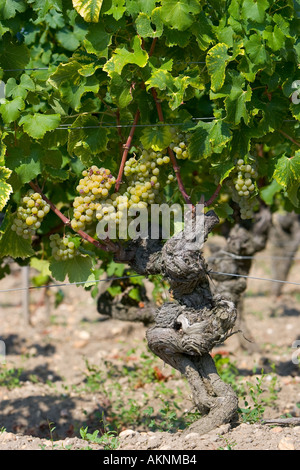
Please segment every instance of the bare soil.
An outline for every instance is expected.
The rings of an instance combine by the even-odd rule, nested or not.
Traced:
[[[0,450],[82,449],[151,450],[300,450],[300,426],[267,425],[262,421],[282,417],[300,417],[300,367],[297,363],[297,349],[292,347],[300,337],[300,289],[292,285],[285,285],[283,295],[277,299],[272,298],[270,282],[249,280],[245,305],[247,325],[256,341],[259,350],[250,353],[240,349],[238,333],[211,352],[223,361],[222,372],[224,379],[233,382],[240,392],[240,407],[245,408],[246,399],[251,409],[258,411],[249,424],[242,413],[235,426],[225,425],[205,435],[199,435],[193,423],[190,433],[187,426],[196,418],[187,383],[179,374],[150,353],[145,340],[146,329],[143,325],[109,319],[97,313],[96,302],[82,287],[69,286],[63,288],[65,299],[56,309],[54,305],[56,288],[49,289],[47,294],[41,289],[30,291],[30,324],[26,321],[22,304],[22,291],[0,293],[0,338],[6,345],[6,364],[0,365]],[[258,255],[251,272],[252,276],[271,278],[270,260],[263,257],[269,254],[267,250]],[[22,287],[21,270],[14,265],[14,273],[0,281],[0,290]],[[300,282],[299,261],[295,261],[288,280]],[[85,436],[83,430],[90,434],[98,430],[98,441]],[[251,399],[249,382],[253,391]],[[261,405],[265,409],[260,416]],[[230,368],[226,361],[235,367]]]

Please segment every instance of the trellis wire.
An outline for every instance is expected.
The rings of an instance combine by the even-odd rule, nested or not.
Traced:
[[[5,293],[17,291],[22,291],[27,289],[29,290],[45,288],[60,287],[65,287],[73,285],[78,285],[87,284],[87,288],[90,283],[92,285],[96,283],[103,282],[108,282],[118,280],[131,278],[136,277],[144,277],[144,275],[135,274],[137,275],[123,276],[97,280],[89,281],[82,281],[70,283],[55,284],[51,284],[40,286],[31,286],[27,288],[16,288],[10,289],[0,290],[0,293]],[[215,271],[209,271],[208,274],[226,275],[226,276],[247,278],[247,279],[264,281],[295,285],[300,286],[300,283],[267,278],[263,278],[251,276],[232,273],[228,273]]]

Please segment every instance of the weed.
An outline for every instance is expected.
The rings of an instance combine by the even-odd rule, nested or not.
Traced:
[[[0,386],[3,386],[9,388],[7,389],[11,389],[22,386],[21,385],[20,380],[20,375],[21,375],[23,371],[24,370],[20,368],[16,369],[12,368],[13,369],[7,369],[5,366],[0,369]]]
[[[220,435],[219,436],[220,438],[224,440],[226,444],[225,447],[218,447],[217,450],[232,450],[235,445],[236,447],[237,443],[235,442],[231,442],[226,438]]]
[[[253,405],[251,406],[248,401],[244,397],[244,402],[245,408],[239,408],[238,411],[241,416],[242,422],[247,423],[253,424],[261,420],[263,416],[265,409],[259,396],[263,393],[262,384],[264,377],[262,370],[262,377],[256,377],[256,384],[254,385],[249,382],[246,383],[249,387],[249,394],[251,398]]]

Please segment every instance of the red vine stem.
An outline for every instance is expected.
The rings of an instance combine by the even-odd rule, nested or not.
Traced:
[[[182,181],[180,171],[180,167],[178,166],[176,158],[173,151],[169,146],[168,148],[168,152],[177,180],[179,189],[184,199],[187,204],[192,206],[193,207],[190,197],[187,193],[185,189],[184,185]],[[153,87],[151,90],[156,106],[159,120],[164,123],[164,118],[160,101],[158,100],[156,91]]]
[[[116,193],[119,189],[122,182],[122,178],[125,164],[127,159],[128,153],[131,147],[134,134],[140,115],[140,111],[138,110],[137,109],[135,116],[133,124],[128,138],[126,142],[123,147],[124,149],[121,162],[117,179],[115,185],[115,191]]]
[[[204,203],[204,206],[207,207],[211,205],[215,200],[218,196],[222,187],[221,183],[220,185],[219,183],[214,193],[209,200]]]
[[[105,241],[105,245],[92,237],[82,230],[79,230],[75,232],[83,239],[89,242],[98,248],[107,252],[116,252],[120,249],[117,245],[110,241]],[[57,208],[43,193],[39,186],[31,182],[29,184],[34,191],[39,193],[42,197],[47,203],[50,207],[53,212],[60,218],[65,226],[71,227],[71,223],[70,219],[63,215]]]
[[[296,141],[293,137],[289,136],[288,134],[283,131],[279,129],[279,131],[281,134],[292,142],[299,147],[300,147],[300,143]]]

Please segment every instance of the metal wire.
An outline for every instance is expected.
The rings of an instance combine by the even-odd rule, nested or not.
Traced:
[[[73,285],[77,285],[88,284],[86,285],[102,282],[107,282],[117,280],[126,279],[136,277],[145,277],[142,275],[137,274],[135,275],[125,276],[119,277],[115,277],[104,279],[88,281],[89,280],[70,283],[53,284],[49,284],[40,286],[33,286],[18,288],[14,288],[10,289],[0,290],[0,293],[19,291],[30,290],[45,288],[60,287],[64,287]]]
[[[41,286],[33,286],[18,288],[0,290],[0,293],[4,293],[18,291],[39,289],[44,288],[61,287],[65,287],[73,285],[77,285],[88,284],[86,285],[102,282],[107,282],[111,281],[131,278],[138,277],[145,277],[142,275],[137,275],[124,276],[120,277],[116,277],[105,279],[89,281],[83,281],[70,283],[52,284],[45,285]],[[233,277],[240,277],[249,279],[256,280],[271,282],[275,282],[284,284],[288,284],[300,286],[300,283],[290,281],[286,281],[274,279],[255,277],[254,276],[242,275],[233,273],[229,273],[214,271],[209,271],[209,274],[213,274],[222,275]]]

